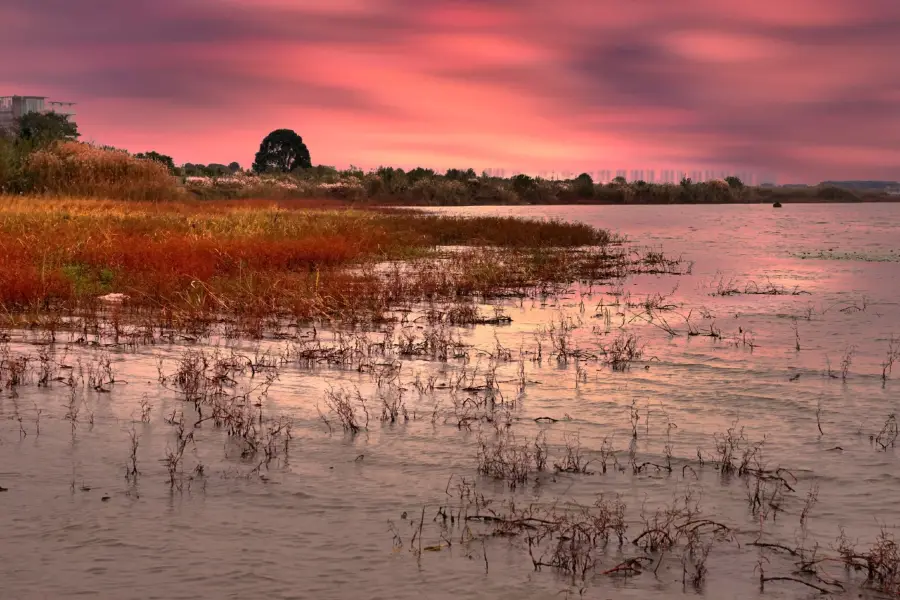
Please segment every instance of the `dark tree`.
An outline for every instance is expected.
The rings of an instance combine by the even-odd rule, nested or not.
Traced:
[[[740,189],[744,187],[744,185],[741,179],[735,176],[729,176],[725,178],[725,182],[732,188]]]
[[[253,165],[253,170],[258,173],[269,172],[290,172],[297,168],[308,168],[312,166],[309,151],[300,136],[292,130],[280,129],[272,132],[264,138],[256,155]]]
[[[391,193],[398,193],[402,191],[406,188],[408,180],[406,174],[402,168],[384,167],[379,167],[376,171],[376,173],[383,184],[384,191]]]
[[[593,185],[593,180],[590,174],[586,173],[581,173],[581,174],[577,176],[574,180],[574,181],[579,182],[579,181],[587,183]]]
[[[336,168],[332,166],[324,165],[316,165],[316,166],[308,170],[309,174],[318,179],[329,177],[337,177],[339,174]]]
[[[232,162],[228,165],[228,169],[233,173],[237,173],[235,172],[241,171],[241,167],[239,163],[235,161],[236,162]]]
[[[408,172],[407,176],[410,182],[414,182],[425,179],[430,179],[434,177],[435,173],[433,169],[428,169],[417,167]]]
[[[518,195],[523,196],[527,195],[530,192],[536,187],[536,180],[525,174],[518,174],[511,179],[513,189]]]
[[[444,177],[447,179],[459,181],[465,181],[478,177],[472,167],[466,170],[452,168],[445,171]]]
[[[143,153],[139,153],[135,155],[136,158],[150,160],[161,163],[166,166],[170,173],[175,173],[175,165],[173,159],[169,156],[161,154],[155,151],[150,151]]]
[[[75,140],[80,136],[75,123],[70,122],[68,116],[52,112],[45,113],[35,112],[30,112],[18,118],[17,123],[18,138],[38,146],[46,145],[58,141],[68,141]]]
[[[198,165],[191,163],[185,163],[182,167],[182,171],[184,175],[189,176],[193,176],[201,174],[201,169],[202,165]]]
[[[594,194],[594,186],[593,181],[590,175],[586,173],[582,173],[578,177],[574,179],[574,190],[579,197],[586,198],[591,198]]]
[[[224,176],[229,174],[232,172],[225,164],[211,163],[206,166],[205,171],[208,176]]]

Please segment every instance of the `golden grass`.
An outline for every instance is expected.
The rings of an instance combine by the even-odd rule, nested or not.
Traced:
[[[577,267],[568,248],[608,244],[610,234],[584,225],[488,217],[471,219],[431,216],[405,211],[309,208],[311,202],[237,201],[232,202],[176,201],[161,203],[50,197],[0,197],[0,311],[8,313],[96,310],[98,295],[126,293],[130,309],[289,316],[300,320],[321,317],[374,318],[395,305],[423,300],[452,299],[467,295],[505,293],[511,289],[571,279]],[[377,272],[380,263],[415,259],[415,269]],[[483,248],[441,256],[437,247],[450,244]]]

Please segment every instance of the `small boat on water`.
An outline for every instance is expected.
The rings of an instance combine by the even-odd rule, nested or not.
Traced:
[[[781,208],[782,206],[782,204],[781,203],[776,201],[773,205],[774,208]]]

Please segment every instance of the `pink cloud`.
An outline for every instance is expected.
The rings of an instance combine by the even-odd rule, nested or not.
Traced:
[[[707,0],[664,1],[494,0],[316,0],[299,4],[285,0],[162,0],[146,4],[84,0],[77,11],[68,0],[32,0],[14,10],[0,9],[5,35],[0,35],[0,52],[25,57],[0,71],[0,86],[9,93],[40,93],[78,101],[78,123],[87,138],[139,151],[153,148],[189,162],[250,162],[261,137],[276,127],[294,127],[308,143],[315,163],[372,167],[380,165],[594,171],[601,168],[742,168],[779,172],[781,179],[814,181],[829,178],[898,178],[900,67],[892,57],[900,53],[900,6],[886,0],[761,0],[724,3]]]

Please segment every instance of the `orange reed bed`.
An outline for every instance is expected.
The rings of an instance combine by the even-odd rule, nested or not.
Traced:
[[[312,209],[310,201],[176,201],[161,203],[39,197],[0,197],[0,309],[6,316],[98,310],[98,297],[124,293],[128,310],[173,310],[203,313],[286,315],[300,319],[331,318],[351,319],[376,318],[391,306],[411,302],[518,292],[527,287],[559,283],[584,275],[589,262],[573,248],[593,246],[592,275],[610,276],[612,266],[621,269],[621,259],[602,259],[612,239],[608,233],[585,225],[498,218],[463,219],[399,211]],[[463,252],[439,253],[438,248],[447,245],[475,247]]]

